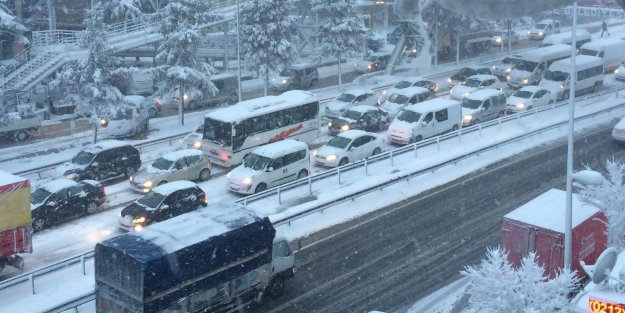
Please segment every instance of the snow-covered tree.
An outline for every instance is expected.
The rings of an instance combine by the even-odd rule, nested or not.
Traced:
[[[519,268],[513,268],[508,259],[508,253],[499,248],[488,248],[486,258],[477,266],[469,266],[461,273],[469,278],[470,284],[467,290],[470,296],[469,307],[480,309],[480,312],[517,312],[521,313],[538,312],[553,312],[562,311],[568,304],[568,294],[578,285],[579,279],[569,270],[562,270],[552,280],[545,276],[543,267],[539,264],[535,253],[531,253],[523,259]]]
[[[119,22],[129,21],[137,18],[143,14],[140,8],[141,4],[141,0],[101,0],[98,4],[102,6],[103,14],[105,18],[104,22],[108,24]]]
[[[165,38],[159,47],[156,57],[157,66],[153,70],[164,83],[159,86],[158,94],[162,95],[169,92],[173,92],[173,88],[180,87],[180,94],[186,95],[190,98],[201,98],[202,94],[206,92],[212,94],[216,94],[216,89],[210,78],[216,71],[209,63],[198,61],[196,53],[200,44],[201,34],[200,26],[215,20],[215,16],[210,13],[211,9],[209,1],[197,0],[179,0],[169,2],[160,12],[162,19],[161,32]]]
[[[9,32],[13,33],[26,31],[27,29],[12,13],[9,9],[6,4],[10,0],[0,0],[0,30]]]
[[[316,33],[321,42],[320,50],[323,57],[330,57],[338,59],[339,83],[339,89],[342,89],[341,68],[341,59],[347,56],[351,53],[359,50],[359,42],[362,42],[359,38],[359,30],[364,26],[356,13],[354,8],[355,0],[311,0],[312,11],[318,14],[322,20],[321,24]]]
[[[621,249],[625,248],[625,187],[624,183],[625,171],[625,163],[612,160],[606,162],[605,170],[608,176],[599,183],[584,184],[584,182],[576,182],[575,186],[579,187],[579,193],[582,199],[597,206],[606,216],[608,220],[607,231],[608,246],[613,246]]]
[[[76,111],[86,113],[90,112],[99,116],[109,115],[113,107],[121,102],[122,94],[114,85],[114,78],[121,70],[121,60],[113,55],[107,44],[104,30],[105,10],[101,4],[97,4],[90,10],[86,19],[86,30],[80,45],[89,49],[87,60],[73,62],[67,65],[50,84],[52,89],[76,92],[80,95],[83,101],[77,103]]]
[[[241,4],[240,13],[241,51],[245,56],[247,66],[264,80],[264,93],[266,97],[269,77],[269,73],[282,71],[292,64],[296,56],[296,47],[292,44],[290,27],[294,21],[290,15],[294,8],[291,0],[249,0]]]

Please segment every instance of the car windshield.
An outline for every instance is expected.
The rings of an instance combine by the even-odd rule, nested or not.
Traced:
[[[150,191],[145,195],[137,200],[137,203],[144,206],[151,208],[158,208],[158,207],[163,200],[167,197],[159,193],[152,191]]]
[[[334,138],[329,141],[326,145],[332,147],[340,148],[343,149],[347,147],[351,141],[351,139],[339,136],[335,136]]]
[[[203,139],[213,142],[217,143],[223,146],[230,146],[232,142],[232,124],[230,123],[220,121],[207,118],[206,117],[204,125],[204,130]]]
[[[553,71],[547,70],[545,73],[545,79],[551,80],[554,81],[563,82],[567,80],[569,76],[569,73],[564,72],[560,71]]]
[[[36,204],[43,203],[46,199],[51,193],[47,190],[43,188],[39,188],[32,192],[31,195],[31,202],[32,204]]]
[[[118,109],[116,113],[111,118],[111,120],[117,121],[122,120],[131,120],[133,116],[133,109],[131,108],[126,108],[124,109]]]
[[[342,93],[337,99],[338,101],[345,102],[350,102],[356,97],[352,94],[346,93]]]
[[[162,170],[166,170],[170,169],[172,164],[175,162],[173,161],[162,158],[159,158],[153,162],[151,166],[157,169]]]
[[[295,75],[295,70],[293,69],[286,69],[288,70],[283,70],[280,74],[280,76],[285,77],[294,77]]]
[[[503,65],[504,64],[512,65],[514,66],[521,62],[521,60],[517,58],[515,58],[507,57],[502,60]]]
[[[389,99],[390,102],[399,104],[403,104],[407,102],[409,98],[404,95],[399,94],[395,93],[397,94],[393,94]]]
[[[530,97],[534,94],[532,92],[524,90],[520,90],[516,92],[512,95],[515,97],[527,99],[532,98]]]
[[[419,121],[421,117],[421,114],[410,110],[404,110],[399,114],[397,118],[398,120],[410,123],[414,123]]]
[[[419,81],[414,84],[414,86],[423,87],[427,87],[429,83],[428,81],[424,80],[420,81]]]
[[[411,83],[408,81],[403,80],[398,82],[394,85],[394,88],[401,89],[406,88],[411,86]]]
[[[600,53],[598,51],[587,49],[580,49],[579,52],[580,55],[596,56]]]
[[[85,165],[89,164],[94,158],[96,156],[92,153],[81,151],[72,159],[72,163],[80,165]]]
[[[463,83],[464,86],[471,87],[479,87],[481,82],[479,79],[471,78],[473,79],[469,78],[471,79],[466,79]]]
[[[244,159],[243,164],[244,167],[249,168],[255,170],[262,170],[266,168],[267,166],[271,161],[271,159],[267,157],[261,156],[257,154],[252,153],[248,157]]]
[[[521,60],[518,64],[515,65],[516,68],[523,71],[529,72],[533,72],[537,65],[537,63],[536,62],[528,61]]]
[[[536,24],[535,29],[542,30],[546,28],[547,24]]]
[[[355,120],[361,119],[360,118],[362,115],[362,113],[357,111],[349,110],[343,114],[343,118],[344,117],[348,119]]]
[[[473,74],[475,71],[473,69],[469,68],[463,68],[457,72],[457,76],[458,75],[462,76],[463,75],[465,76]]]
[[[462,103],[462,107],[470,109],[477,109],[481,106],[482,102],[481,100],[474,100],[472,99],[464,98]]]

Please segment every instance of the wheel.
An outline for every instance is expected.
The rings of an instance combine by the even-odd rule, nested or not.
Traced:
[[[260,185],[259,183],[255,189],[255,193],[258,193],[266,190],[267,189],[267,185],[264,183],[260,183]]]
[[[381,149],[378,147],[376,147],[373,151],[372,155],[376,155],[381,153]]]
[[[187,108],[189,110],[195,110],[197,106],[196,101],[193,100],[188,103]]]
[[[159,186],[166,184],[168,182],[165,180],[161,181],[156,185]]]
[[[211,172],[210,171],[208,168],[204,168],[206,169],[202,169],[199,175],[199,179],[202,181],[207,181],[210,177]]]
[[[129,177],[135,174],[137,170],[133,167],[127,167],[125,172],[125,176],[128,177]]]
[[[348,163],[348,159],[346,158],[342,158],[339,163],[339,166],[342,166]]]
[[[32,226],[34,231],[37,232],[42,230],[45,228],[46,224],[45,220],[44,220],[40,218],[36,218],[32,220]]]
[[[283,293],[285,284],[284,279],[280,277],[275,277],[271,282],[268,288],[268,294],[272,297],[278,297]]]
[[[91,202],[87,204],[86,208],[86,212],[89,214],[93,214],[97,211],[98,205],[98,204],[94,202]]]
[[[454,124],[451,129],[452,133],[453,131],[457,131],[459,127],[457,126],[459,125]]]
[[[553,104],[554,102],[554,100],[550,100],[549,103],[549,104]]]
[[[533,107],[532,106],[528,106],[526,110],[528,110],[528,111],[533,109]]]
[[[423,137],[421,135],[417,135],[419,136],[410,139],[410,143],[414,143],[419,142],[423,140]]]
[[[155,108],[149,108],[148,110],[148,114],[149,118],[155,118],[157,114],[157,109]]]
[[[25,130],[21,130],[15,133],[15,139],[19,142],[27,140],[29,138],[29,134]]]
[[[308,176],[308,171],[306,170],[301,170],[298,174],[297,179],[300,179],[305,177]]]
[[[475,121],[474,119],[471,125],[476,125],[480,123],[480,120],[479,119],[475,119]]]

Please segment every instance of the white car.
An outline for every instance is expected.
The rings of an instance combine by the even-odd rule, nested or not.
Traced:
[[[195,149],[202,150],[203,144],[203,140],[202,142],[203,136],[204,126],[202,123],[196,130],[188,134],[180,140],[178,147],[180,149]]]
[[[354,90],[347,91],[340,95],[332,102],[327,105],[325,111],[325,116],[328,118],[338,118],[346,111],[350,108],[359,105],[376,105],[381,99],[377,96],[373,90],[363,89],[352,89]]]
[[[525,86],[514,93],[506,100],[506,113],[516,113],[542,106],[550,104],[555,102],[555,95],[548,90],[537,86]]]
[[[501,89],[501,85],[498,78],[493,75],[486,75],[482,74],[480,75],[474,75],[469,77],[461,84],[453,87],[450,92],[450,96],[452,99],[461,100],[472,93],[478,90],[483,89]]]
[[[613,139],[617,141],[624,142],[625,142],[625,117],[624,117],[613,127],[612,134]]]
[[[618,69],[615,70],[615,79],[622,81],[625,81],[625,61],[623,62],[622,62]]]
[[[410,87],[421,87],[429,89],[432,94],[438,93],[438,84],[431,80],[420,77],[414,77],[410,78],[406,77],[394,84],[393,87],[383,91],[383,95],[386,100],[392,95],[400,90]]]
[[[381,140],[373,133],[366,132],[361,130],[350,130],[339,134],[317,150],[314,154],[315,163],[323,166],[332,167],[340,166],[378,154],[382,151],[381,146]]]
[[[430,90],[420,87],[407,87],[409,88],[400,89],[394,92],[380,107],[388,112],[389,112],[389,118],[391,119],[395,117],[402,110],[404,106],[419,103],[431,98],[432,94]]]

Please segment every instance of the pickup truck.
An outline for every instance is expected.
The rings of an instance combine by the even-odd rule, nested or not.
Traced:
[[[5,137],[17,141],[24,141],[30,138],[31,133],[38,130],[38,129],[42,124],[41,118],[34,114],[20,114],[16,112],[8,113],[9,114],[0,115],[0,137]]]

